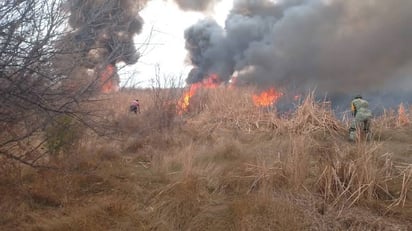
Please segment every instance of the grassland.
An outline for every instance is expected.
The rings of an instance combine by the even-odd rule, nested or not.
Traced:
[[[401,117],[394,111],[373,119],[373,140],[352,143],[347,140],[347,121],[338,120],[327,102],[316,102],[310,94],[298,103],[294,111],[284,116],[279,116],[275,109],[258,108],[252,104],[250,89],[228,89],[218,88],[201,91],[193,97],[188,111],[180,115],[176,111],[176,103],[181,93],[164,90],[144,90],[124,91],[104,96],[90,107],[97,108],[100,114],[96,121],[104,133],[99,135],[88,130],[76,133],[80,138],[67,149],[44,161],[55,169],[30,168],[4,159],[0,159],[0,230],[221,230],[412,230],[412,124],[412,116],[407,107]],[[142,113],[136,115],[127,111],[130,99],[140,98]]]

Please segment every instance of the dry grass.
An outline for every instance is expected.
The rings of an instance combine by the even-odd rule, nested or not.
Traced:
[[[396,111],[375,119],[373,128],[375,136],[373,141],[353,143],[347,141],[347,123],[337,120],[327,102],[315,102],[313,94],[309,94],[288,116],[280,116],[274,108],[255,108],[251,96],[255,89],[229,88],[201,90],[194,98],[187,113],[179,116],[175,107],[179,96],[170,91],[137,90],[101,96],[105,99],[92,106],[103,109],[98,122],[104,125],[107,136],[98,136],[91,133],[83,138],[72,151],[56,161],[57,170],[28,169],[6,160],[1,160],[0,193],[0,230],[408,230],[412,225],[412,166],[411,127],[404,119],[412,119],[407,107],[401,117]],[[140,98],[142,113],[137,115],[128,113],[129,102],[135,98]]]

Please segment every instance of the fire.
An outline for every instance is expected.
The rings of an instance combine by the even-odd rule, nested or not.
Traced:
[[[205,88],[214,88],[218,87],[221,81],[220,80],[219,76],[216,74],[212,74],[207,78],[203,80],[203,81],[199,83],[194,83],[200,85],[200,87]]]
[[[404,105],[402,103],[399,105],[398,112],[398,125],[405,125],[409,124],[409,119],[407,113],[406,113]]]
[[[118,90],[117,82],[116,81],[114,77],[116,70],[115,72],[115,67],[116,66],[108,64],[105,69],[101,71],[99,80],[101,84],[101,91],[104,93],[108,93],[113,92]]]
[[[197,89],[200,88],[201,85],[198,83],[194,84],[192,84],[189,89],[185,92],[184,93],[178,104],[178,107],[180,114],[186,111],[187,111],[188,108],[190,104],[190,100],[192,96],[196,93]]]
[[[178,113],[181,114],[187,111],[189,107],[190,103],[190,99],[194,96],[198,89],[203,88],[215,88],[219,85],[220,81],[219,76],[215,74],[212,74],[201,82],[192,84],[187,91],[186,90],[178,103]]]
[[[281,92],[276,91],[274,88],[271,88],[267,90],[263,92],[262,92],[258,95],[253,95],[253,101],[255,105],[260,107],[269,106],[277,102],[279,98],[283,96],[283,93]]]

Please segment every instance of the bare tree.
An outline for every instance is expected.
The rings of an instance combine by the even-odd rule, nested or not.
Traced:
[[[91,112],[84,109],[81,104],[90,102],[95,93],[102,90],[102,85],[115,79],[114,83],[118,85],[118,78],[116,64],[120,62],[131,64],[137,62],[139,56],[133,42],[133,37],[141,31],[143,21],[138,13],[142,8],[146,0],[2,0],[0,4],[0,158],[13,159],[28,165],[37,166],[38,162],[45,153],[39,152],[39,147],[55,147],[59,142],[47,142],[61,132],[63,140],[67,138],[64,130],[69,128],[73,119],[87,125],[86,119],[90,118]],[[58,132],[50,128],[50,124],[54,125],[59,124]]]
[[[62,60],[74,60],[79,53],[70,46],[63,46],[62,38],[67,32],[67,24],[68,12],[64,10],[61,0],[6,0],[0,2],[0,157],[12,159],[35,167],[42,154],[39,149],[46,141],[45,137],[39,134],[46,126],[54,121],[56,117],[63,115],[80,119],[81,114],[78,107],[80,102],[90,96],[82,93],[87,92],[83,88],[68,88],[66,82],[73,76],[75,64],[68,62],[61,63]],[[91,89],[91,84],[86,87]]]

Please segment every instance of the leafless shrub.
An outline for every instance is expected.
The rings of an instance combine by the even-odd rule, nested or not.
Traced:
[[[0,124],[2,128],[0,132],[0,155],[34,167],[45,153],[39,149],[45,143],[45,139],[39,133],[58,116],[65,115],[81,121],[84,114],[79,110],[78,106],[85,98],[76,91],[68,90],[62,87],[63,81],[71,76],[67,69],[75,68],[69,64],[63,69],[58,64],[59,57],[67,57],[77,52],[57,45],[61,42],[65,22],[67,18],[67,14],[62,7],[62,1],[58,0],[48,1],[3,1],[0,5],[0,32],[0,64],[1,68],[0,75]]]
[[[109,28],[110,22],[106,19],[114,12],[122,16],[122,20],[126,19],[130,21],[128,27],[121,27],[122,30],[129,30],[131,36],[141,31],[141,22],[138,13],[144,1],[133,2],[121,2],[106,1],[95,7],[90,8],[91,0],[86,2],[66,0],[14,1],[7,0],[0,3],[0,125],[0,155],[34,167],[43,165],[47,159],[47,151],[40,149],[46,145],[49,136],[41,134],[45,129],[59,122],[61,117],[68,117],[95,131],[96,117],[92,116],[97,109],[89,106],[97,99],[91,100],[100,89],[102,84],[99,80],[109,66],[115,70],[115,63],[122,61],[128,64],[137,62],[136,49],[132,43],[123,42],[118,37],[130,38],[123,33],[116,33],[111,40],[107,38],[107,31],[101,27]],[[99,59],[92,62],[91,51],[100,51],[105,50],[103,57],[99,52]],[[137,14],[121,14],[125,8]],[[105,42],[110,43],[103,49],[102,44],[93,41]],[[118,77],[114,71],[112,78]],[[133,3],[134,8],[127,6]]]
[[[168,76],[162,76],[160,72],[160,68],[156,66],[156,75],[154,79],[152,79],[151,94],[151,107],[147,109],[144,113],[144,117],[146,118],[146,123],[152,128],[160,130],[171,128],[174,124],[177,113],[177,104],[178,100],[181,95],[182,91],[181,89],[182,81],[181,77],[175,78]]]

